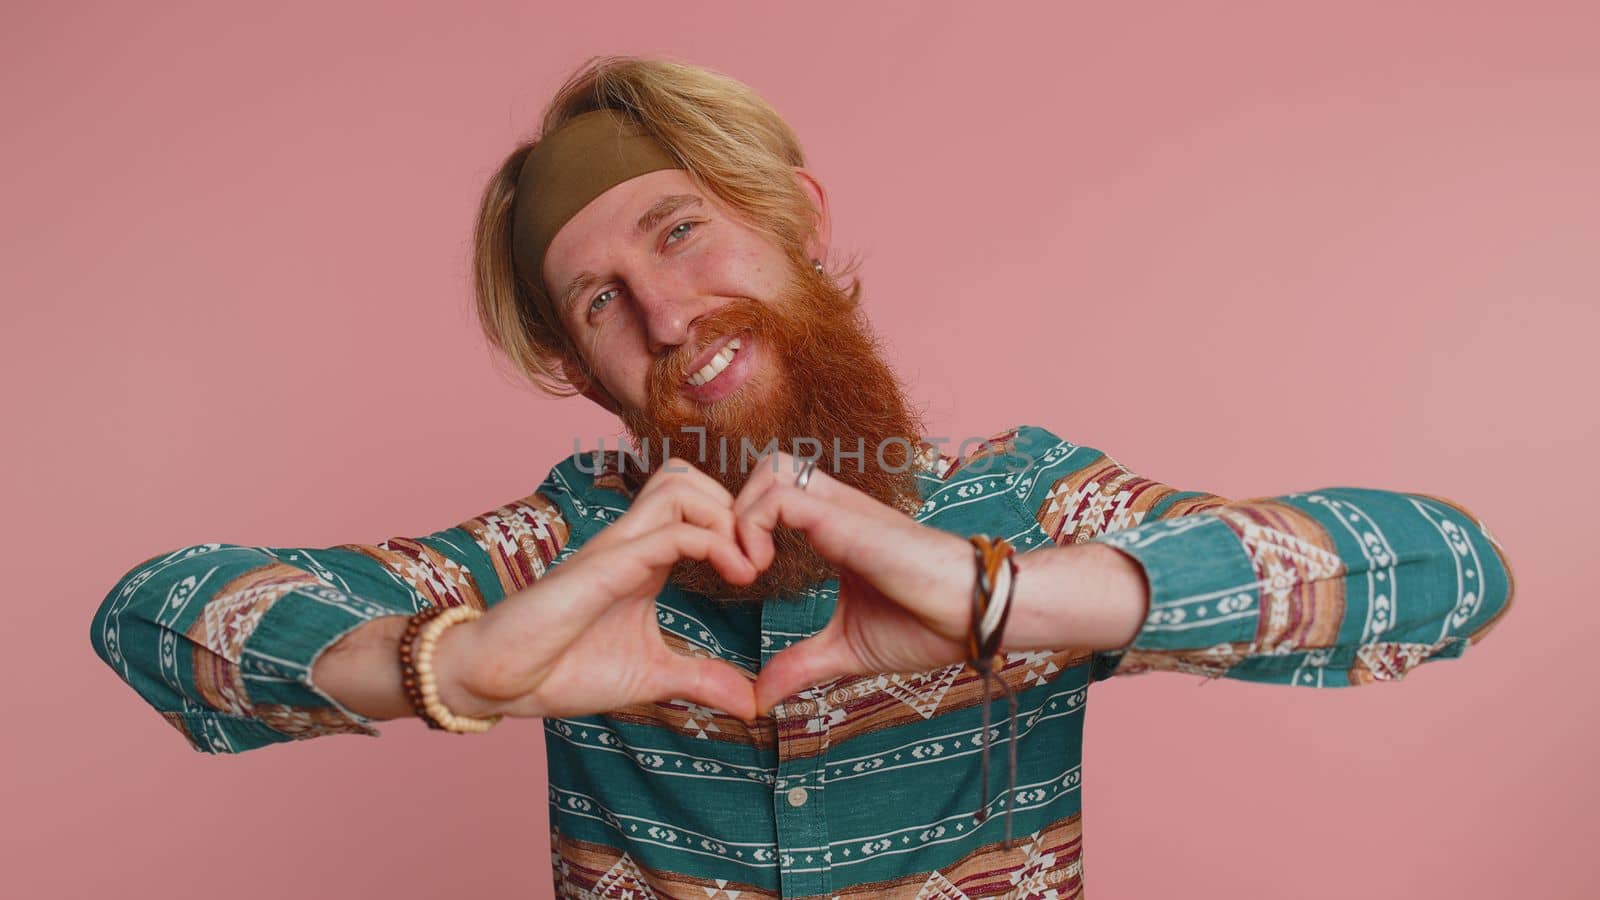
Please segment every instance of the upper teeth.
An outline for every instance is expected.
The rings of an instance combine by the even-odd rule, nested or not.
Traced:
[[[736,338],[731,340],[702,368],[688,377],[689,383],[695,386],[704,385],[716,377],[726,369],[740,347],[742,342]]]

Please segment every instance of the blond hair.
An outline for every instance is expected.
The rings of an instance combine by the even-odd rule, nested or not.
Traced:
[[[598,109],[612,109],[629,117],[667,149],[699,185],[754,229],[770,238],[801,272],[810,268],[804,245],[814,232],[817,211],[794,177],[793,168],[804,165],[803,151],[793,131],[772,107],[742,82],[712,70],[666,60],[632,57],[596,57],[583,64],[559,90],[543,114],[540,135],[549,134],[574,117]],[[570,396],[582,389],[571,380],[574,366],[588,378],[583,361],[541,284],[541,273],[518,273],[514,267],[511,235],[517,183],[524,163],[539,138],[521,142],[500,165],[484,190],[475,229],[473,271],[477,310],[485,336],[533,385],[556,396]],[[853,279],[848,293],[853,301],[859,297],[860,281]],[[852,272],[853,264],[837,274]]]

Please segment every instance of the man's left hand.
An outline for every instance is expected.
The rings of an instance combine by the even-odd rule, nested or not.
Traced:
[[[884,672],[920,672],[963,661],[967,654],[967,635],[971,614],[971,592],[976,574],[973,548],[964,538],[919,523],[816,468],[804,490],[794,485],[799,464],[795,457],[778,452],[776,461],[765,457],[734,502],[738,541],[758,571],[769,565],[775,553],[771,532],[779,524],[801,531],[818,553],[838,570],[840,588],[834,615],[822,631],[778,653],[762,670],[756,683],[757,709],[764,712],[781,699],[803,688],[842,676]],[[1015,631],[1020,622],[1038,622],[1038,618],[1018,617],[1008,629],[1006,647],[1047,646],[1053,636]]]

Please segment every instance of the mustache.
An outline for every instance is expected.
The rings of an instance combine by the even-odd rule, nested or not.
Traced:
[[[770,318],[772,311],[753,298],[739,297],[697,319],[694,328],[695,341],[670,348],[653,362],[647,376],[647,395],[651,409],[660,409],[662,403],[670,404],[676,396],[680,384],[689,374],[688,367],[705,349],[727,338],[749,332],[760,338],[771,336]]]
[[[687,375],[691,362],[714,343],[756,327],[765,317],[759,300],[740,296],[700,317],[694,326],[694,334],[698,340],[693,344],[679,344],[655,359],[650,375],[650,381],[672,381],[675,385]]]

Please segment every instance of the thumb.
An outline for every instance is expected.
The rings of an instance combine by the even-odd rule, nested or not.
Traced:
[[[776,654],[761,671],[755,685],[755,701],[760,712],[769,712],[774,704],[801,690],[843,675],[859,674],[865,671],[855,653],[850,649],[841,629],[831,624],[821,632],[798,642]]]
[[[724,660],[675,655],[659,674],[660,699],[679,699],[723,711],[748,723],[753,722],[757,714],[754,691],[748,674]]]

